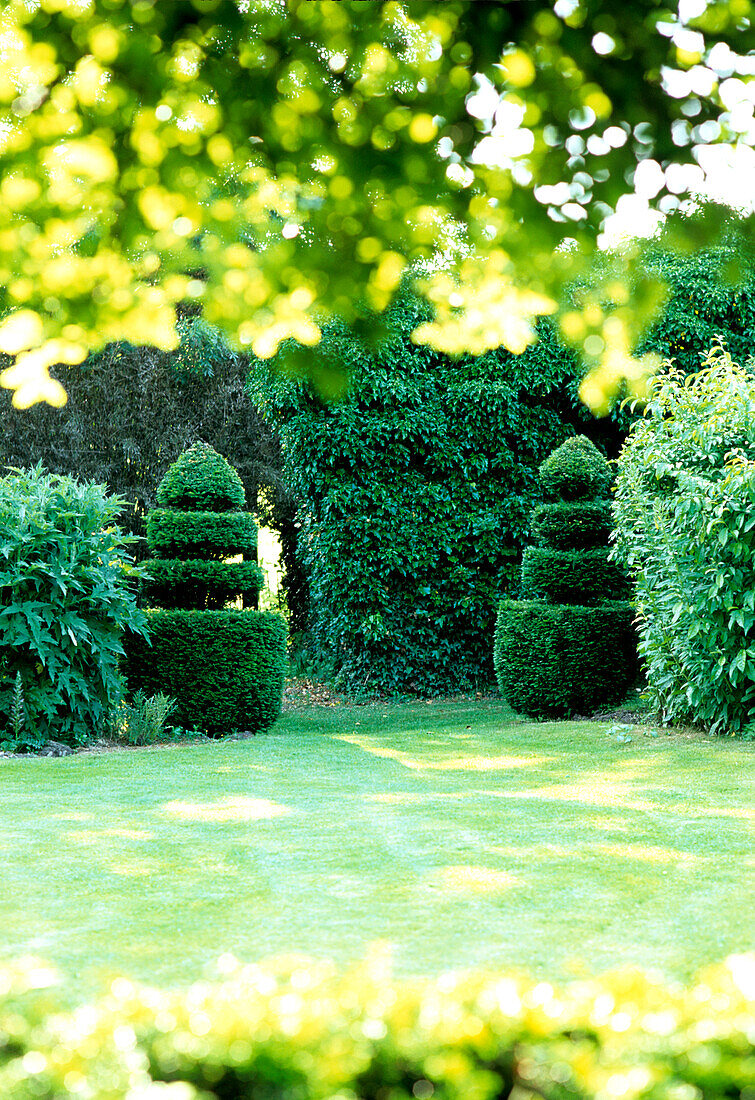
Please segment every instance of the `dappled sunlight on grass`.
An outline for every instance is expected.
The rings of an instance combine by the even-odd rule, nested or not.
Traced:
[[[650,799],[633,796],[631,789],[627,785],[589,781],[581,783],[549,785],[527,790],[489,792],[499,798],[525,799],[564,802],[576,802],[585,805],[639,811],[652,811],[657,807]]]
[[[427,882],[450,893],[495,894],[507,891],[519,884],[519,879],[505,871],[485,867],[461,865],[441,868],[438,872],[428,876]]]
[[[150,876],[156,873],[161,869],[160,864],[157,860],[151,859],[143,859],[141,860],[121,861],[117,863],[109,864],[107,869],[112,873],[117,875],[131,877],[141,877]]]
[[[525,723],[509,719],[498,703],[457,703],[321,708],[288,714],[263,738],[44,759],[2,760],[3,797],[0,819],[7,851],[0,908],[6,958],[32,951],[52,958],[77,990],[117,970],[160,985],[194,981],[210,959],[227,950],[243,961],[292,952],[353,963],[375,939],[391,942],[397,974],[408,975],[487,965],[523,967],[546,979],[566,977],[577,953],[589,969],[606,969],[619,958],[682,978],[703,963],[749,947],[744,896],[752,850],[746,826],[752,815],[753,746],[667,737],[618,745],[601,723]]]
[[[66,835],[68,840],[78,844],[85,844],[96,843],[107,838],[112,838],[130,840],[154,840],[154,834],[144,830],[121,828],[104,828],[102,829],[93,829],[69,831]]]
[[[201,803],[179,800],[173,800],[162,805],[161,813],[186,821],[223,823],[270,819],[289,813],[289,808],[268,799],[250,798],[243,796],[227,796],[212,802]]]
[[[425,771],[429,770],[444,771],[477,771],[488,772],[533,767],[552,762],[554,758],[530,753],[524,753],[520,755],[467,755],[460,757],[456,755],[443,758],[434,758],[428,755],[418,756],[405,751],[389,747],[372,738],[356,734],[352,735],[339,735],[335,739],[355,746],[377,757],[394,761],[409,769]],[[423,751],[428,744],[436,745],[441,744],[449,752],[447,742],[436,740],[431,741],[423,739],[421,745]]]
[[[705,856],[677,849],[639,844],[586,842],[575,840],[575,844],[569,845],[546,843],[540,844],[536,848],[520,846],[490,846],[484,850],[505,857],[525,859],[533,866],[553,858],[572,860],[589,860],[597,856],[606,856],[617,859],[663,865],[702,864],[718,858],[713,855]]]

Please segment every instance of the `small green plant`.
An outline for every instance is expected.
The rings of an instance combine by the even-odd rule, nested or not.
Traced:
[[[152,744],[169,739],[165,727],[166,720],[176,708],[176,700],[161,692],[148,698],[141,689],[134,694],[131,704],[124,704],[119,711],[118,731],[121,738],[130,745],[139,746]]]
[[[15,752],[22,751],[29,748],[35,748],[39,746],[39,741],[30,728],[27,719],[26,705],[23,681],[21,671],[18,670],[14,679],[13,693],[9,713],[9,733],[4,739],[0,740],[0,750]]]
[[[11,712],[11,728],[14,741],[19,743],[26,718],[23,687],[23,683],[20,670],[16,672],[13,701]]]

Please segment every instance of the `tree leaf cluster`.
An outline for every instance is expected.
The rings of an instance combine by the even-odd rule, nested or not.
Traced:
[[[389,304],[407,271],[436,308],[421,337],[452,353],[504,346],[518,353],[532,340],[534,318],[554,311],[564,286],[589,265],[600,230],[644,161],[693,167],[706,144],[742,141],[739,76],[755,43],[750,0],[722,0],[682,15],[675,0],[638,0],[621,8],[610,0],[498,4],[461,0],[364,3],[360,0],[251,0],[247,2],[92,0],[87,3],[9,0],[3,8],[0,136],[3,176],[0,209],[0,285],[3,289],[0,349],[16,358],[1,378],[20,408],[41,400],[60,406],[67,394],[50,367],[81,364],[89,351],[114,342],[176,347],[175,305],[201,302],[206,319],[220,326],[235,346],[271,358],[286,339],[316,345],[324,319],[339,316],[349,322]],[[652,312],[652,300],[630,302],[621,291],[602,305],[593,297],[577,311],[601,344],[598,373],[583,394],[596,409],[624,375],[635,386],[644,374],[631,352]],[[693,182],[664,173],[653,206],[665,212],[683,205]]]

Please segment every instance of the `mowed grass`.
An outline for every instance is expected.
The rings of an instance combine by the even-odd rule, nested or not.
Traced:
[[[77,994],[88,995],[117,972],[159,985],[188,983],[200,977],[210,961],[229,951],[244,961],[290,952],[353,962],[378,940],[391,944],[397,974],[427,974],[478,966],[522,968],[553,980],[633,962],[683,979],[701,965],[753,946],[753,745],[635,732],[630,743],[619,743],[603,723],[524,723],[497,702],[457,703],[319,708],[287,714],[269,734],[245,741],[84,754],[61,759],[25,758],[0,761],[3,887],[0,899],[4,957],[32,954],[54,961]]]

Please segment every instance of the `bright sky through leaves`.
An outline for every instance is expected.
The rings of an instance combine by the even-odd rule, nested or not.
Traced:
[[[18,405],[64,402],[66,392],[48,373],[55,364],[74,364],[113,339],[175,347],[175,307],[184,300],[195,301],[235,346],[269,358],[287,338],[314,345],[323,319],[336,313],[351,322],[388,304],[403,278],[412,275],[436,307],[436,321],[415,335],[453,354],[499,346],[520,352],[533,337],[533,319],[558,309],[562,331],[594,368],[582,396],[601,412],[623,378],[636,390],[652,364],[631,357],[639,332],[662,303],[662,287],[632,281],[632,257],[620,256],[604,281],[565,305],[563,289],[585,275],[606,222],[635,184],[655,212],[672,212],[704,184],[708,146],[753,148],[754,63],[750,0],[641,0],[619,7],[611,0],[542,0],[485,5],[464,0],[359,3],[353,0],[250,0],[244,8],[225,0],[7,0],[0,12],[0,348],[16,360],[0,378]],[[715,225],[686,238],[705,244]]]

